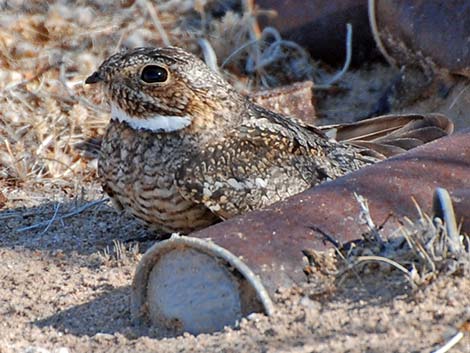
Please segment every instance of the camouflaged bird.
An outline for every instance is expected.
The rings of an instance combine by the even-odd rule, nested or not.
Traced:
[[[339,143],[330,134],[348,134],[348,126],[332,126],[326,132],[290,117],[282,116],[259,106],[240,94],[218,74],[212,71],[197,57],[179,48],[140,48],[110,56],[85,83],[102,83],[111,107],[111,119],[101,146],[98,170],[105,191],[109,194],[117,208],[127,210],[154,230],[187,233],[231,217],[272,204],[325,181],[333,179],[377,161],[381,158],[359,143]]]

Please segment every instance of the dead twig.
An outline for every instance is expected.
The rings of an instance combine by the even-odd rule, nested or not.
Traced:
[[[199,46],[200,46],[203,53],[204,59],[205,62],[208,67],[215,72],[219,72],[219,70],[217,62],[217,57],[213,48],[209,41],[203,38],[199,38],[197,42]]]
[[[460,331],[454,335],[448,342],[438,349],[432,352],[433,353],[445,353],[447,352],[453,347],[462,339],[464,335],[463,332]]]
[[[346,47],[346,59],[342,69],[331,78],[323,83],[318,85],[314,85],[313,89],[330,89],[332,85],[340,80],[348,70],[351,62],[352,54],[352,25],[349,23],[347,23]]]
[[[45,229],[39,234],[41,236],[45,234],[49,229],[56,219],[57,217],[58,211],[60,207],[60,203],[57,203],[54,209],[54,213],[52,218],[47,222],[47,225]]]
[[[166,47],[167,46],[171,46],[171,43],[167,34],[160,21],[156,7],[149,1],[144,1],[144,2],[148,12],[149,13],[155,27],[159,33]]]
[[[246,60],[245,67],[245,71],[250,74],[255,74],[259,75],[262,84],[266,87],[270,87],[274,77],[267,73],[268,67],[278,62],[285,60],[290,60],[296,57],[296,67],[311,67],[309,54],[299,45],[292,41],[282,39],[280,34],[275,28],[267,27],[263,29],[260,37],[250,32],[252,39],[239,47],[228,56],[221,65],[222,68],[235,57],[245,50],[249,50],[249,54]]]
[[[359,204],[361,210],[359,218],[368,226],[370,233],[375,240],[380,243],[383,244],[383,240],[381,235],[370,214],[368,203],[366,199],[360,195],[354,193],[354,196]]]
[[[90,208],[108,201],[109,198],[102,199],[90,202],[83,205],[74,210],[59,217],[56,217],[56,213],[51,220],[40,222],[30,226],[19,228],[15,231],[22,232],[31,230],[45,226],[51,227],[49,226],[56,221],[62,221],[66,219],[74,216],[81,213]]]
[[[357,257],[356,262],[352,265],[354,266],[358,265],[363,262],[383,262],[388,264],[396,268],[403,273],[404,273],[407,278],[413,287],[414,288],[418,287],[417,286],[417,282],[416,284],[413,277],[413,271],[409,271],[403,266],[397,262],[388,258],[381,256],[367,255],[369,256],[361,256]]]

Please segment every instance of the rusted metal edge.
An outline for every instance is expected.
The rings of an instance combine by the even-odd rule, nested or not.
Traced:
[[[420,205],[422,211],[441,217],[455,237],[456,224],[447,219],[455,218],[452,203],[446,189],[458,195],[470,196],[470,129],[462,133],[443,138],[398,156],[314,188],[264,209],[213,226],[193,234],[189,237],[172,236],[169,240],[157,243],[148,250],[138,265],[132,285],[131,298],[131,314],[133,319],[139,321],[150,321],[158,328],[168,330],[174,335],[187,331],[194,334],[218,331],[227,325],[235,325],[243,317],[253,312],[273,313],[274,306],[269,294],[273,294],[277,288],[290,286],[305,280],[302,249],[322,250],[331,247],[333,243],[340,243],[358,239],[367,228],[358,220],[360,207],[354,195],[359,194],[367,199],[372,218],[378,225],[392,213],[396,220],[389,221],[382,230],[382,235],[386,236],[397,230],[399,217],[419,218],[414,201]],[[456,207],[458,217],[470,218],[470,208],[465,207],[462,215]]]
[[[203,332],[213,332],[227,324],[233,325],[242,317],[253,312],[262,312],[268,315],[272,315],[274,311],[274,305],[266,289],[260,279],[241,259],[222,247],[206,239],[201,239],[183,236],[173,235],[170,239],[154,244],[143,256],[137,267],[131,288],[131,316],[134,321],[150,321],[165,329],[177,331],[189,331],[195,334]],[[214,293],[218,293],[218,282],[210,279],[221,274],[216,269],[201,262],[199,257],[194,255],[194,251],[187,253],[186,249],[195,250],[212,258],[216,267],[220,267],[223,272],[236,274],[223,277],[222,279],[234,282],[233,290],[237,293],[228,293],[238,301],[241,307],[232,314],[226,315],[223,322],[217,321],[220,313],[213,313],[209,310],[198,315],[182,315],[177,312],[168,315],[169,310],[157,306],[169,306],[191,301],[193,296],[198,296],[197,300],[206,303],[212,304]],[[208,278],[202,290],[195,290],[194,283],[181,284],[177,282],[182,279],[173,268],[169,268],[168,262],[160,260],[169,253],[173,253],[173,258],[179,258],[191,267],[203,266],[202,274]],[[149,293],[149,289],[152,285],[152,272],[156,269],[167,273],[166,280],[176,287],[172,290],[184,298],[178,302],[159,300],[158,291]],[[221,283],[222,291],[226,291],[227,283]],[[189,273],[195,268],[186,268]],[[197,321],[194,325],[187,321]],[[243,283],[236,279],[242,277]],[[221,304],[214,302],[214,307]]]
[[[322,250],[333,246],[325,237],[327,233],[334,241],[342,243],[360,238],[367,229],[359,220],[360,209],[354,193],[360,194],[368,200],[371,216],[379,225],[392,215],[383,228],[384,235],[391,234],[399,225],[397,220],[405,216],[412,218],[419,216],[415,202],[430,215],[432,211],[432,200],[435,189],[439,187],[447,189],[451,195],[462,190],[470,190],[470,129],[419,147],[401,155],[316,187],[259,211],[252,212],[210,227],[190,235],[199,238],[207,238],[241,258],[256,273],[260,276],[264,284],[271,293],[279,287],[290,286],[305,280],[303,271],[302,249]],[[470,232],[470,210],[457,204],[456,202],[457,220],[463,220],[464,231]]]
[[[465,0],[450,0],[442,3],[416,0],[396,1],[368,0],[369,21],[372,33],[378,47],[389,63],[397,67],[408,66],[416,66],[442,74],[451,73],[470,77],[470,57],[468,53],[469,20],[470,10]]]

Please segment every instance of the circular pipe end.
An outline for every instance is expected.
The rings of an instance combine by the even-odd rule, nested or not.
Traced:
[[[241,318],[253,313],[264,313],[270,316],[274,309],[273,303],[259,278],[237,257],[225,249],[208,240],[174,235],[170,239],[155,244],[145,253],[138,266],[133,281],[131,297],[131,315],[134,320],[149,323],[158,329],[172,335],[188,332],[193,334],[208,333],[222,330],[226,326],[236,326]]]

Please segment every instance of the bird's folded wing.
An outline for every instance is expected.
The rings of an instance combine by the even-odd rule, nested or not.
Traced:
[[[298,193],[327,178],[316,165],[310,151],[306,149],[293,137],[286,137],[276,132],[264,131],[254,128],[248,128],[243,133],[243,128],[236,132],[237,136],[229,136],[219,143],[214,143],[198,153],[197,157],[190,160],[181,168],[176,178],[179,190],[184,198],[203,204],[223,220],[251,210],[258,209]]]
[[[439,114],[430,114],[426,115],[412,114],[406,115],[389,115],[368,119],[353,123],[322,126],[318,128],[330,138],[359,147],[364,147],[386,157],[392,156],[449,134],[453,131],[453,124],[446,116]]]

